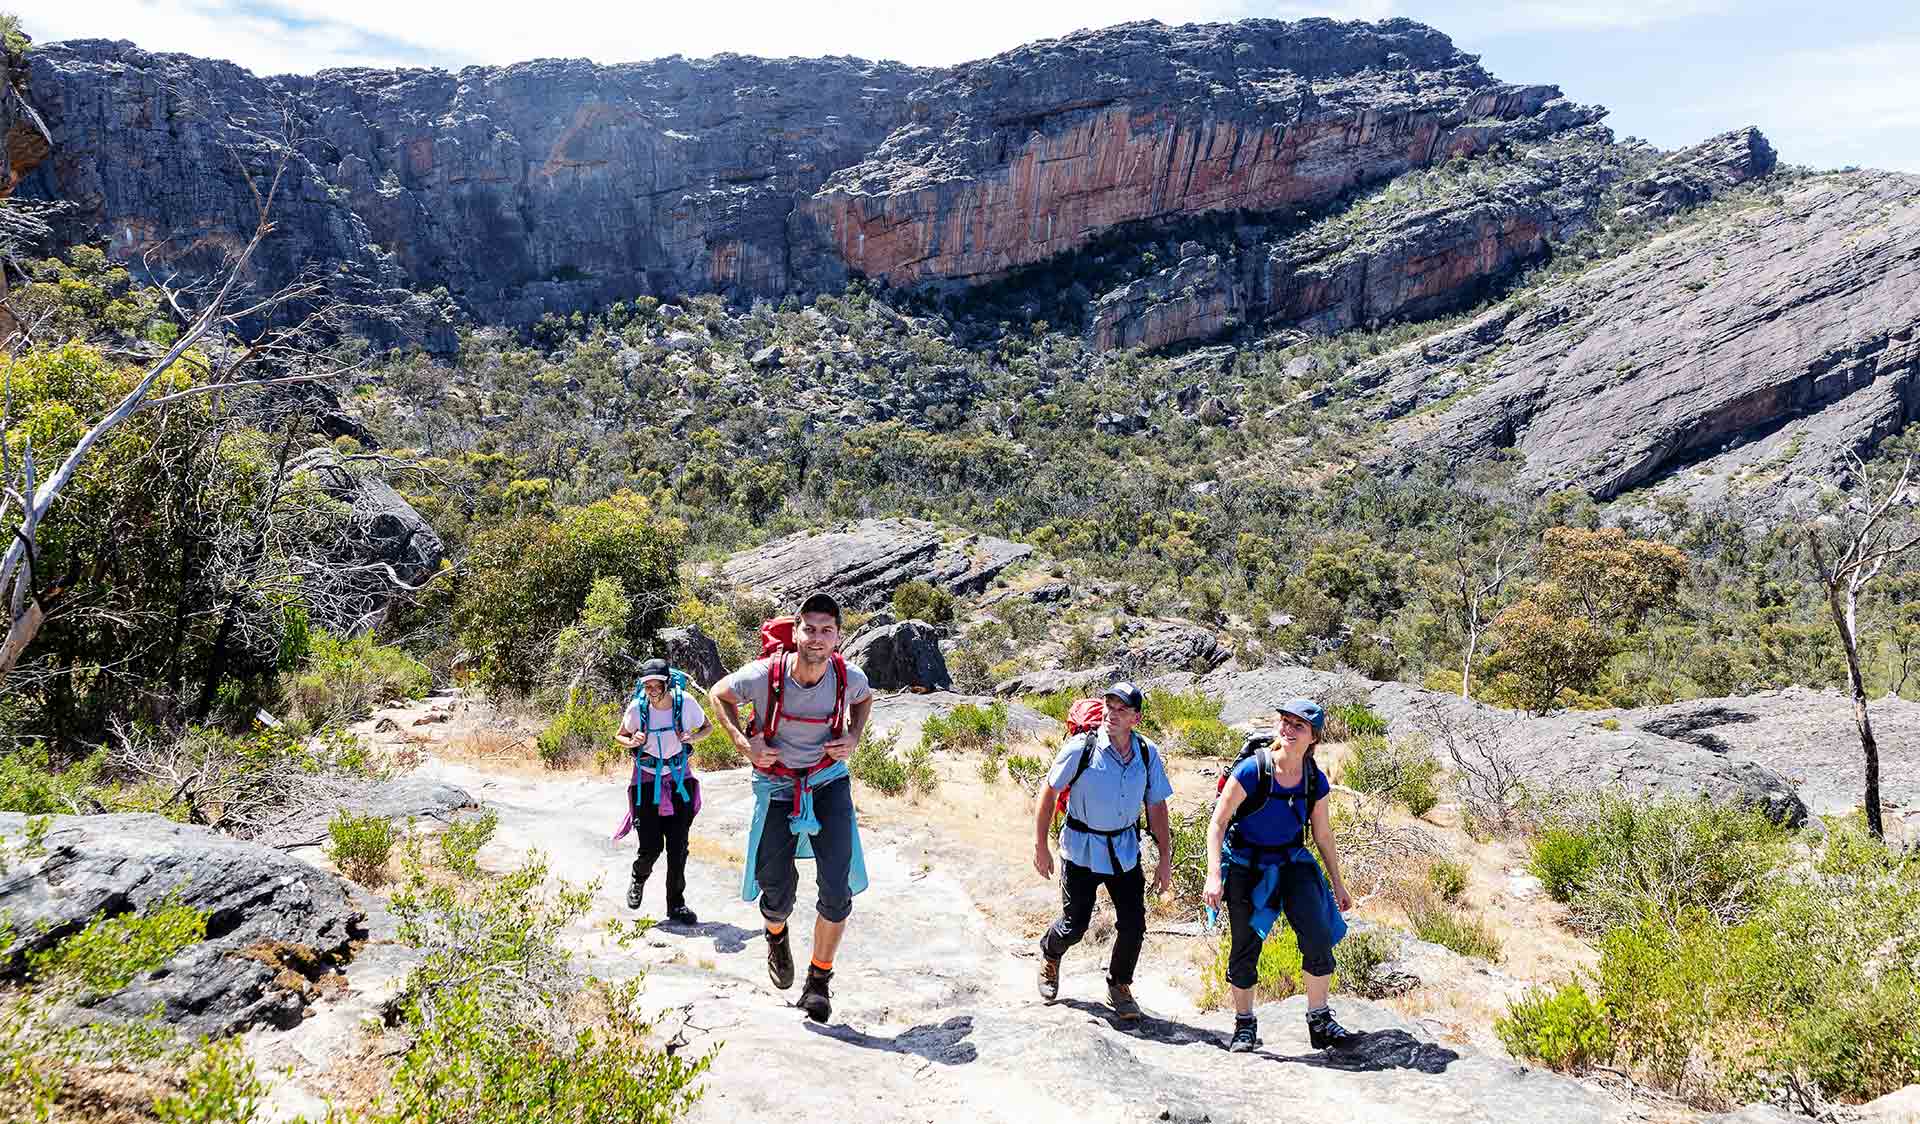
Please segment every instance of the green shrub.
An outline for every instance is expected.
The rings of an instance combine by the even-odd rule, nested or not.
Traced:
[[[313,728],[356,721],[385,704],[424,697],[433,685],[430,670],[398,648],[375,644],[370,633],[344,639],[325,632],[311,633],[306,664],[301,670],[281,676],[281,690],[289,718]]]
[[[716,726],[694,744],[692,748],[695,769],[702,771],[718,771],[738,768],[748,763],[730,736]]]
[[[1401,805],[1416,817],[1424,815],[1439,801],[1435,782],[1441,768],[1424,744],[1414,739],[1391,743],[1383,734],[1369,731],[1354,734],[1339,779],[1341,783],[1358,791],[1378,795]]]
[[[898,796],[908,789],[911,780],[907,766],[893,755],[898,735],[893,731],[883,736],[875,736],[870,729],[864,735],[849,761],[849,769],[854,778],[888,796]]]
[[[1241,742],[1240,735],[1220,720],[1222,701],[1197,690],[1188,692],[1154,690],[1148,693],[1142,725],[1168,752],[1211,759],[1230,758]]]
[[[544,678],[542,696],[547,702],[561,705],[587,698],[609,700],[628,696],[627,671],[623,658],[629,620],[633,614],[633,603],[619,577],[599,577],[594,579],[578,616],[555,636],[550,648]]]
[[[1428,868],[1428,884],[1447,904],[1457,903],[1465,891],[1469,878],[1469,871],[1465,864],[1454,860],[1437,859]]]
[[[56,769],[45,745],[37,741],[29,741],[0,757],[0,811],[30,815],[83,814],[92,810],[91,795],[105,758],[103,753],[92,754],[63,769]]]
[[[916,796],[931,795],[939,791],[940,777],[933,763],[931,750],[924,742],[908,752],[903,764],[907,785]]]
[[[490,841],[498,825],[498,812],[490,807],[479,816],[450,822],[439,836],[439,846],[443,865],[459,874],[470,877],[477,876],[479,872],[476,860],[477,852]]]
[[[1534,1060],[1554,1070],[1576,1073],[1613,1060],[1613,1033],[1602,1009],[1579,983],[1569,983],[1553,991],[1535,989],[1513,1004],[1495,1024],[1496,1033],[1512,1055]]]
[[[1021,701],[1026,707],[1064,724],[1071,704],[1080,696],[1073,691],[1057,691],[1047,693],[1024,696]]]
[[[677,599],[677,568],[685,548],[686,528],[679,520],[656,513],[649,501],[626,492],[589,505],[564,509],[556,520],[528,514],[476,536],[468,553],[465,572],[453,605],[453,622],[461,644],[477,656],[477,676],[483,685],[529,690],[549,657],[548,641],[578,618],[596,578],[618,578],[625,593],[641,609],[631,612],[619,647],[628,652],[648,652],[654,634]]]
[[[328,823],[330,842],[326,850],[329,859],[350,878],[365,885],[376,886],[385,881],[387,863],[400,833],[386,818],[373,814],[359,815],[342,808]]]
[[[1006,761],[1006,768],[1009,778],[1030,793],[1037,794],[1045,783],[1048,775],[1050,762],[1040,758],[1023,755],[1010,755]]]
[[[1169,830],[1171,847],[1172,891],[1176,903],[1188,909],[1199,910],[1205,887],[1208,834],[1212,812],[1211,807],[1200,807],[1184,812],[1169,809]],[[1152,842],[1151,833],[1146,833],[1144,838]]]
[[[1502,946],[1484,919],[1438,902],[1420,902],[1409,910],[1409,919],[1417,938],[1443,946],[1461,955],[1498,962],[1502,956]]]
[[[1397,956],[1398,942],[1392,936],[1376,931],[1351,932],[1336,948],[1338,967],[1335,980],[1339,990],[1370,999],[1379,999],[1405,993],[1410,977],[1390,978],[1382,969]]]
[[[1327,711],[1323,738],[1329,741],[1344,741],[1363,735],[1385,736],[1389,727],[1386,721],[1375,714],[1363,703],[1355,703],[1332,706]]]
[[[183,1088],[158,1099],[153,1106],[155,1118],[163,1124],[251,1124],[255,1119],[260,1103],[269,1090],[246,1055],[240,1038],[230,1038],[209,1045],[195,1056],[187,1067]]]
[[[969,703],[960,704],[946,715],[935,714],[928,717],[923,726],[922,735],[925,743],[932,747],[955,751],[984,750],[999,743],[1004,737],[1008,724],[1008,706],[1003,702],[996,701],[983,708]]]
[[[898,587],[893,596],[893,609],[898,620],[918,620],[937,625],[951,624],[955,618],[955,599],[951,593],[922,580],[912,580]]]
[[[588,701],[579,701],[567,705],[536,738],[537,752],[547,767],[555,769],[569,768],[594,756],[597,751],[609,745],[619,729],[622,708],[617,704],[601,704]]]
[[[1675,926],[1689,910],[1704,909],[1726,924],[1745,918],[1760,902],[1765,882],[1786,859],[1785,833],[1758,811],[1723,806],[1704,799],[1656,798],[1638,800],[1608,793],[1567,809],[1553,826],[1587,837],[1591,851],[1585,870],[1577,868],[1580,845],[1556,838],[1554,862],[1542,865],[1568,888],[1571,921],[1581,931],[1598,934],[1650,914]],[[1565,881],[1568,872],[1578,872],[1572,882]]]
[[[1551,899],[1564,904],[1570,902],[1584,879],[1597,862],[1597,846],[1594,837],[1586,832],[1565,827],[1548,827],[1531,840],[1528,870],[1540,879]]]
[[[1287,999],[1304,991],[1303,957],[1291,927],[1277,922],[1262,945],[1256,969],[1256,982],[1252,989],[1255,1005]],[[1222,933],[1213,963],[1204,976],[1199,1004],[1203,1011],[1223,1006],[1231,993],[1226,974],[1231,947],[1231,934]],[[1331,985],[1338,989],[1340,980],[1337,972]]]
[[[171,897],[147,914],[129,913],[111,917],[98,913],[84,929],[46,950],[28,955],[28,974],[39,984],[51,984],[56,991],[76,990],[86,994],[105,995],[121,990],[137,976],[161,966],[180,951],[205,939],[208,912],[184,905]]]

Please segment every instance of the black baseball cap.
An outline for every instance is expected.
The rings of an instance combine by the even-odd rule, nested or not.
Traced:
[[[640,682],[644,684],[651,680],[659,680],[665,682],[670,682],[670,670],[668,660],[657,658],[653,658],[643,662],[640,667]]]
[[[835,597],[826,591],[817,591],[808,595],[800,604],[798,614],[802,616],[809,613],[828,613],[833,616],[837,625],[842,623],[841,606]]]
[[[1130,709],[1140,713],[1144,708],[1144,697],[1139,687],[1130,681],[1118,681],[1109,686],[1102,696],[1117,698]]]

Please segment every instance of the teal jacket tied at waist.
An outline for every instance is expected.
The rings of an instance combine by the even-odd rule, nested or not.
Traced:
[[[1312,867],[1318,880],[1320,892],[1318,905],[1324,910],[1331,942],[1337,945],[1347,933],[1348,926],[1335,900],[1330,886],[1317,861],[1304,845],[1283,847],[1281,856],[1267,861],[1257,861],[1237,855],[1230,838],[1223,845],[1223,861],[1260,873],[1252,894],[1251,925],[1262,939],[1266,938],[1273,924],[1283,913],[1279,890],[1280,872],[1286,863],[1304,862]],[[1252,854],[1271,854],[1275,848],[1258,848]]]
[[[826,784],[845,780],[850,776],[847,764],[841,760],[799,780],[770,775],[756,769],[751,777],[755,803],[748,836],[741,893],[742,901],[757,901],[762,893],[756,874],[758,845],[774,797],[792,801],[797,810],[787,815],[791,829],[798,838],[794,857],[813,859],[811,836],[819,831],[820,825],[814,813],[813,790]],[[850,893],[858,896],[869,884],[856,813],[851,830],[851,855],[848,882]]]

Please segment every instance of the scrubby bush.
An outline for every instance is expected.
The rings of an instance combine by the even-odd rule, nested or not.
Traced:
[[[1595,837],[1588,832],[1567,827],[1547,827],[1535,836],[1530,843],[1529,871],[1541,880],[1546,891],[1553,901],[1569,903],[1597,860]]]
[[[931,750],[923,742],[907,753],[903,766],[907,785],[916,796],[931,795],[939,791],[940,777],[933,763]]]
[[[1326,741],[1344,741],[1364,735],[1385,736],[1388,729],[1386,721],[1377,715],[1362,701],[1330,706],[1327,710],[1323,734]]]
[[[928,717],[922,728],[923,739],[928,746],[954,751],[985,750],[1000,743],[1008,727],[1008,706],[1003,702],[996,701],[983,708],[969,703],[960,704],[946,715],[935,714]]]
[[[476,861],[477,852],[490,841],[498,825],[498,812],[490,808],[478,816],[449,823],[438,838],[442,864],[447,868],[468,878],[480,873]]]
[[[1535,989],[1509,1007],[1505,1015],[1495,1022],[1495,1031],[1509,1051],[1517,1057],[1532,1059],[1554,1070],[1576,1073],[1613,1060],[1613,1036],[1604,1011],[1579,983],[1568,983],[1555,990]]]
[[[1383,797],[1401,805],[1416,817],[1425,815],[1439,801],[1435,782],[1441,768],[1423,743],[1414,739],[1392,742],[1379,733],[1367,732],[1354,735],[1339,778],[1340,783],[1358,791]]]
[[[423,697],[433,687],[430,669],[397,647],[377,645],[369,632],[345,639],[323,632],[310,634],[307,662],[301,670],[281,676],[288,717],[314,728],[357,720],[383,704]]]
[[[97,914],[85,928],[47,950],[28,955],[28,975],[41,985],[53,985],[57,991],[102,995],[118,991],[138,976],[162,965],[177,953],[205,939],[209,912],[179,903],[174,896],[146,913]]]
[[[329,821],[328,828],[330,842],[326,849],[329,860],[350,878],[365,885],[376,886],[385,881],[387,864],[400,833],[387,818],[371,814],[361,815],[342,809]]]
[[[259,1106],[269,1089],[245,1054],[241,1038],[230,1038],[209,1045],[192,1058],[187,1067],[183,1084],[179,1090],[164,1095],[154,1103],[154,1117],[163,1124],[250,1124],[255,1120]]]
[[[594,579],[578,616],[554,637],[542,681],[544,699],[553,704],[564,705],[589,699],[612,700],[626,696],[624,648],[634,603],[618,577],[601,577]]]
[[[477,656],[479,678],[484,685],[526,689],[533,686],[550,653],[547,642],[580,615],[596,578],[619,578],[623,593],[643,608],[629,615],[619,645],[628,652],[644,652],[677,598],[677,567],[685,547],[686,527],[677,519],[659,514],[646,499],[623,492],[586,506],[563,510],[557,519],[526,515],[476,536],[468,555],[466,571],[453,607],[453,622],[463,644]]]
[[[1006,763],[1006,772],[1011,780],[1029,792],[1037,794],[1046,781],[1049,771],[1049,762],[1041,758],[1017,754],[1008,756]]]
[[[1339,990],[1371,999],[1379,999],[1405,993],[1413,984],[1412,977],[1401,973],[1388,974],[1384,968],[1397,955],[1397,941],[1393,936],[1375,931],[1351,932],[1335,949],[1338,966],[1335,982]]]
[[[1498,962],[1503,954],[1501,943],[1491,930],[1484,918],[1435,900],[1416,901],[1408,910],[1409,920],[1416,936],[1423,940],[1443,946],[1461,955]]]
[[[1536,873],[1565,892],[1574,926],[1594,934],[1650,916],[1674,926],[1691,910],[1705,910],[1725,924],[1745,918],[1760,903],[1766,879],[1786,859],[1785,833],[1760,812],[1724,806],[1702,799],[1692,800],[1664,797],[1640,800],[1609,793],[1564,808],[1542,836],[1548,850],[1535,852]]]
[[[1222,701],[1197,690],[1185,692],[1155,690],[1148,692],[1141,722],[1147,733],[1169,752],[1213,759],[1230,758],[1240,743],[1240,736],[1220,720]]]
[[[905,583],[896,589],[892,601],[894,612],[899,620],[920,620],[937,626],[951,624],[955,617],[955,598],[947,590],[918,579]]]
[[[594,756],[597,751],[611,744],[619,728],[622,708],[617,704],[605,704],[583,701],[566,705],[536,738],[537,752],[547,767],[557,769],[570,768]]]
[[[1457,903],[1465,891],[1469,877],[1468,869],[1464,863],[1447,859],[1437,859],[1428,867],[1428,883],[1446,904]]]
[[[692,746],[694,767],[701,771],[718,771],[739,768],[747,763],[747,758],[740,751],[729,735],[716,726]]]
[[[1256,968],[1256,983],[1252,989],[1255,1005],[1282,1000],[1304,991],[1303,958],[1293,929],[1277,922],[1262,945]],[[1225,1004],[1231,993],[1226,973],[1231,947],[1231,935],[1222,933],[1214,960],[1203,978],[1199,1007],[1203,1010],[1216,1009]],[[1339,983],[1337,973],[1333,984]]]
[[[893,755],[898,735],[891,731],[884,735],[876,735],[870,730],[865,733],[849,760],[849,770],[854,778],[888,796],[897,796],[907,791],[911,780],[907,766]]]

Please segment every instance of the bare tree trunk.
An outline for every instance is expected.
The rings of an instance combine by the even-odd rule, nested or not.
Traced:
[[[1463,659],[1461,698],[1471,702],[1471,671],[1474,661],[1479,632],[1475,626],[1469,625],[1467,643]]]
[[[1878,753],[1871,727],[1867,696],[1858,656],[1856,600],[1851,584],[1846,591],[1843,605],[1840,590],[1830,586],[1829,605],[1834,614],[1846,656],[1854,715],[1863,750],[1865,769],[1864,803],[1869,831],[1876,838],[1884,838],[1884,827],[1880,805]]]

